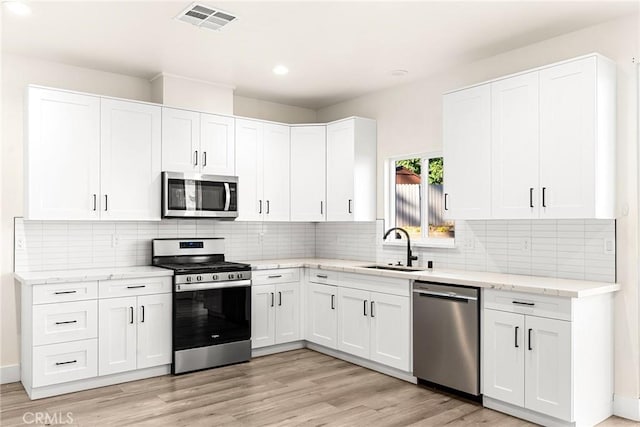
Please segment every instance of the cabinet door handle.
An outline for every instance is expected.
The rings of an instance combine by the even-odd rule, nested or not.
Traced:
[[[530,188],[529,190],[530,202],[530,208],[532,208],[534,207],[533,200],[533,194],[534,188]]]
[[[97,209],[97,194],[93,194],[93,211],[96,211]]]
[[[128,323],[133,324],[134,322],[134,309],[132,306],[128,308],[130,308],[130,322]]]
[[[134,285],[130,286],[127,286],[127,290],[128,289],[145,288],[147,286],[145,285]]]
[[[371,317],[373,318],[375,317],[374,308],[374,301],[371,301],[371,310],[370,308]]]
[[[348,202],[348,213],[351,214],[352,212],[352,199],[349,199]]]
[[[367,314],[367,300],[364,300],[363,303],[363,314],[366,318]]]
[[[57,366],[70,364],[77,363],[77,360],[73,360],[69,361],[61,362],[56,362],[55,365]]]
[[[54,292],[55,295],[66,294],[70,294],[77,293],[77,291],[76,290],[72,290],[70,291],[58,291]]]
[[[542,207],[546,208],[546,187],[542,187]]]
[[[197,166],[198,164],[198,153],[197,149],[194,153],[194,166]]]
[[[519,326],[515,326],[515,348],[519,348],[518,339],[518,334]]]
[[[331,309],[334,310],[335,310],[335,295],[332,294],[331,297]]]
[[[531,336],[532,330],[530,327],[528,330],[528,350],[533,350],[531,344]]]
[[[203,159],[202,166],[205,167],[207,163],[207,153],[205,152],[203,152]]]
[[[323,201],[320,201],[320,212],[322,216],[323,214]]]
[[[270,212],[270,201],[268,200],[266,200],[266,214],[269,214]]]
[[[259,214],[262,214],[262,200],[259,200]]]
[[[145,321],[145,309],[143,304],[141,307],[141,323],[144,323]]]
[[[70,320],[72,321],[67,321],[55,322],[56,325],[69,324],[77,323],[77,320]]]
[[[282,293],[280,292],[278,292],[278,306],[282,306]]]
[[[271,307],[274,307],[274,293],[270,293],[271,297]]]
[[[445,211],[448,210],[448,193],[444,193],[444,209]]]
[[[105,206],[104,211],[107,211],[108,209],[108,196],[109,195],[105,194]]]
[[[271,279],[276,278],[280,278],[283,276],[281,275],[269,275],[268,278]]]

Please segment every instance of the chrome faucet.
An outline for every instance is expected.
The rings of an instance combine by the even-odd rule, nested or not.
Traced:
[[[399,227],[395,227],[386,231],[385,236],[384,234],[383,240],[387,238],[392,231],[396,231],[396,238],[400,238],[398,231],[402,231],[405,234],[407,242],[407,266],[412,268],[412,261],[417,260],[418,257],[412,255],[409,233],[404,229]]]

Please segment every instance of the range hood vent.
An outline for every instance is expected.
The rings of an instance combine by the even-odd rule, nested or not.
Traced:
[[[188,23],[199,27],[217,31],[238,19],[237,16],[235,16],[230,13],[199,3],[193,3],[174,18],[180,21]]]

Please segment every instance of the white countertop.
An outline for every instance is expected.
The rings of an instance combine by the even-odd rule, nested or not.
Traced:
[[[575,298],[614,292],[620,290],[620,285],[616,283],[600,282],[508,274],[447,269],[440,269],[412,272],[367,269],[362,266],[374,265],[374,262],[331,259],[303,258],[301,259],[287,259],[244,261],[251,264],[253,270],[305,267],[348,272],[414,280],[419,280],[470,286],[493,289],[533,293]]]
[[[157,267],[147,266],[138,266],[134,267],[110,268],[87,269],[65,270],[30,272],[19,272],[14,273],[14,277],[23,284],[28,285],[48,284],[55,283],[86,281],[124,279],[153,277],[170,276],[174,275],[172,270]]]

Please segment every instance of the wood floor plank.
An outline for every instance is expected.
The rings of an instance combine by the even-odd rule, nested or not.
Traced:
[[[418,386],[306,349],[302,349],[253,359],[246,363],[176,376],[164,376],[44,399],[30,402],[20,383],[1,385],[0,390],[0,426],[22,426],[25,412],[71,413],[75,426],[177,426],[216,426],[239,427],[282,426],[361,426],[365,427],[392,426],[488,426],[523,427],[532,424],[460,399]],[[610,427],[638,425],[612,416],[600,427]]]

